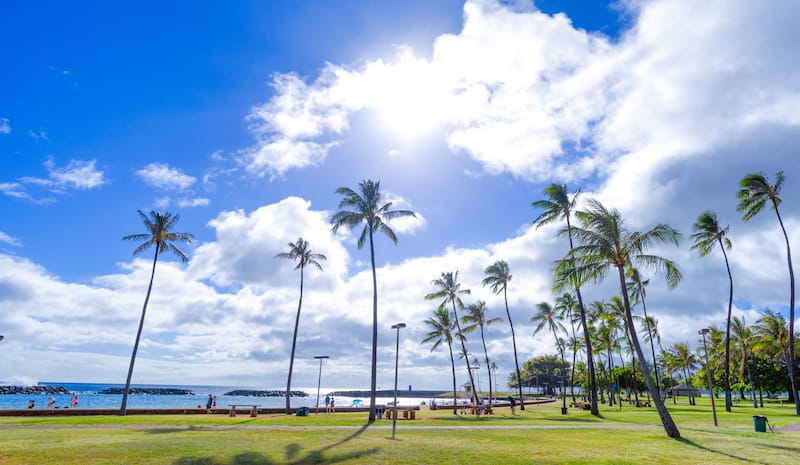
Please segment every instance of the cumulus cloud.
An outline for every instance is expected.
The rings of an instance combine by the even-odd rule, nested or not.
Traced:
[[[72,160],[64,167],[58,167],[51,156],[43,164],[48,173],[47,178],[35,177],[21,177],[15,182],[0,182],[0,193],[9,196],[24,199],[41,204],[53,203],[55,199],[51,197],[41,197],[36,194],[36,189],[42,189],[52,194],[62,195],[71,190],[89,190],[97,188],[107,183],[103,171],[96,169],[96,160]]]
[[[178,169],[169,167],[168,165],[160,163],[151,163],[140,169],[135,172],[146,184],[160,189],[178,191],[182,191],[188,189],[196,182],[196,178],[185,174]]]
[[[208,198],[195,198],[191,199],[182,199],[177,203],[181,207],[191,207],[208,206],[210,201]]]

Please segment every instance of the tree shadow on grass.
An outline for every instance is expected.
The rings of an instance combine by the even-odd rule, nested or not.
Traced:
[[[793,447],[785,446],[770,444],[762,444],[763,447],[770,448],[787,451],[795,453],[800,454],[800,447]]]
[[[279,462],[258,452],[245,452],[235,455],[228,460],[218,457],[183,457],[174,461],[172,465],[278,465],[282,463],[286,465],[314,465],[333,464],[373,455],[379,452],[380,448],[374,448],[338,454],[325,455],[325,453],[352,440],[362,434],[371,425],[367,423],[350,435],[336,442],[318,449],[307,451],[304,455],[302,445],[295,443],[288,444],[284,454],[285,462]]]
[[[727,457],[743,461],[749,463],[758,463],[764,465],[769,465],[767,462],[755,461],[749,458],[739,456],[716,450],[710,448],[696,443],[692,441],[685,438],[677,438],[676,441],[696,448],[705,451],[726,456]]]

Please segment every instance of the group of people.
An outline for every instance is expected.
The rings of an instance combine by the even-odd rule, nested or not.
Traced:
[[[334,397],[326,395],[325,399],[326,413],[335,413],[335,401]]]
[[[51,410],[57,408],[55,407],[56,399],[51,396],[48,398],[47,409]],[[73,394],[70,403],[73,408],[77,408],[79,403],[79,399],[77,394]],[[35,398],[28,401],[27,409],[35,409]],[[69,405],[65,407],[65,408],[69,408]]]

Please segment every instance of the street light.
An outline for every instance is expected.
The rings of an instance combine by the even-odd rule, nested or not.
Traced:
[[[392,439],[395,440],[395,435],[397,416],[397,395],[398,373],[399,351],[399,330],[406,327],[406,323],[398,323],[391,326],[391,329],[396,329],[396,358],[395,369],[394,392],[394,402],[392,412],[393,423],[392,424]]]
[[[320,389],[321,381],[322,363],[324,359],[329,359],[330,357],[326,355],[321,355],[313,357],[319,360],[319,365],[318,386],[316,402],[316,414],[320,413],[319,412],[319,403]]]
[[[712,410],[714,425],[718,426],[715,406],[715,402],[712,384],[712,377],[709,362],[705,336],[710,333],[710,329],[704,328],[699,331],[699,333],[702,337],[705,354],[705,357],[708,381],[708,387],[711,400]]]

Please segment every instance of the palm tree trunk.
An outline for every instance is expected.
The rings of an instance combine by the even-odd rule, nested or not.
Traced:
[[[732,276],[726,252],[721,237],[717,237],[724,257],[730,285],[729,288],[729,297],[727,318],[726,325],[725,356],[725,408],[727,412],[732,412],[732,400],[730,382],[730,333],[732,313],[733,285]]]
[[[492,394],[493,396],[492,387],[492,377],[489,357],[488,356],[488,351],[485,343],[484,330],[481,324],[480,328],[482,343],[484,351],[486,364],[488,373],[489,385],[489,406],[491,409],[492,403]]]
[[[645,299],[642,295],[642,300],[643,312],[648,333],[649,337],[653,361],[653,369],[654,373],[657,392],[660,396],[661,383],[659,379],[659,373],[655,349],[654,348],[654,342],[653,340],[655,336],[653,329],[651,328],[646,309]]]
[[[638,339],[636,333],[631,311],[630,304],[625,283],[625,279],[623,267],[618,267],[618,271],[621,289],[625,307],[625,317],[628,324],[631,329],[631,339],[633,343],[637,358],[639,358],[640,364],[647,385],[663,426],[668,436],[675,439],[680,438],[680,433],[674,421],[663,403],[657,393],[653,380],[649,374],[649,369]]]
[[[291,394],[291,382],[293,370],[293,366],[295,355],[296,343],[300,318],[303,294],[304,274],[304,268],[301,263],[300,270],[300,293],[294,329],[290,359],[290,364],[288,373],[286,393],[286,414],[291,414],[290,400]]]
[[[571,383],[570,387],[572,400],[574,402],[576,402],[575,391],[574,393],[575,376],[577,353],[577,348],[573,348],[573,360],[571,370]]]
[[[750,382],[751,390],[751,395],[753,402],[753,408],[758,408],[755,390],[755,385],[753,380],[752,373],[749,361],[746,361],[747,370],[749,382]],[[745,356],[746,358],[746,353]]]
[[[519,392],[520,406],[520,410],[525,411],[525,406],[523,398],[522,383],[521,373],[519,367],[516,343],[515,332],[509,309],[507,298],[507,289],[505,285],[503,288],[504,294],[504,298],[505,306],[510,327],[512,335],[512,343],[514,355],[515,367],[517,378],[518,388]]]
[[[145,300],[143,306],[142,311],[133,349],[125,386],[122,399],[119,415],[124,416],[126,415],[127,407],[127,400],[131,382],[135,360],[142,331],[147,307],[151,293],[153,283],[157,260],[159,253],[160,243],[156,243],[156,245],[150,280],[147,291]]]
[[[597,402],[597,385],[595,373],[595,368],[593,360],[593,352],[587,324],[585,309],[579,285],[576,281],[575,285],[576,295],[578,300],[579,308],[586,346],[590,391],[591,414],[595,416],[599,416],[599,410]],[[570,247],[570,254],[574,248],[570,220],[568,215],[566,219],[568,231],[568,236]]]
[[[460,326],[459,317],[456,308],[454,300],[450,300],[453,306],[456,324],[457,324],[458,334],[458,338],[461,344],[462,350],[464,357],[472,391],[473,404],[477,410],[478,405],[477,387],[474,381],[470,365],[468,354],[466,347],[464,343],[463,334]],[[477,411],[480,412],[479,408]]]
[[[378,333],[377,329],[378,317],[377,308],[378,302],[376,273],[374,247],[373,238],[372,225],[368,224],[369,231],[370,249],[372,271],[373,291],[373,319],[372,342],[371,380],[370,391],[370,409],[368,419],[370,423],[374,422],[376,417],[376,388],[377,366],[377,355]]]
[[[779,212],[777,202],[773,199],[773,205],[781,227],[786,243],[787,260],[788,264],[790,280],[790,304],[789,327],[789,349],[791,362],[787,366],[789,374],[790,382],[796,409],[796,414],[800,416],[800,396],[798,396],[798,387],[795,366],[794,319],[795,321],[795,284],[789,239]]]
[[[457,386],[456,379],[455,364],[454,357],[452,349],[452,343],[448,340],[448,345],[450,353],[452,373],[453,385],[453,414],[457,415],[458,411],[457,410]]]

